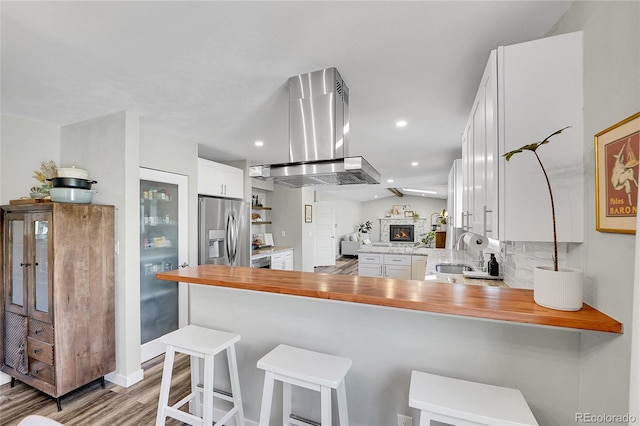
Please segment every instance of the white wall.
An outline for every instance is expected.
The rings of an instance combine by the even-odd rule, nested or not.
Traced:
[[[438,213],[447,207],[446,199],[441,199],[426,197],[408,196],[400,197],[396,196],[373,200],[362,203],[362,212],[363,216],[361,221],[370,220],[373,224],[373,228],[370,234],[372,241],[380,241],[380,223],[378,219],[384,217],[387,212],[388,214],[394,205],[409,205],[413,211],[419,214],[421,218],[427,218],[427,227],[430,223],[430,218],[433,213]]]
[[[333,205],[335,222],[335,234],[336,256],[340,256],[340,241],[342,236],[357,231],[357,225],[362,222],[362,203],[360,202],[328,194],[321,191],[316,191],[316,201],[324,201]]]
[[[196,143],[177,137],[156,132],[143,127],[140,130],[140,167],[149,168],[188,176],[189,209],[189,229],[188,234],[189,245],[188,264],[197,266],[198,260],[198,214],[197,181],[197,167],[198,147]]]
[[[1,115],[0,120],[0,205],[9,204],[10,200],[29,196],[31,186],[39,186],[39,182],[33,177],[34,171],[40,169],[40,162],[52,160],[59,166],[60,154],[60,128],[52,124],[28,119]],[[0,373],[0,384],[8,383],[11,378],[7,375]]]
[[[602,333],[583,333],[581,341],[579,410],[594,413],[625,414],[629,408],[630,337],[636,324],[632,323],[635,238],[630,235],[595,232],[595,159],[593,135],[639,111],[640,104],[640,2],[575,2],[565,15],[556,25],[551,34],[559,34],[580,30],[584,30],[584,131],[586,215],[585,242],[582,247],[584,273],[591,283],[592,302],[595,307],[622,322],[625,332],[622,336],[612,336]]]
[[[0,204],[8,204],[10,200],[22,197],[29,197],[31,187],[41,185],[33,176],[35,171],[39,169],[41,161],[53,160],[59,167],[60,157],[60,127],[50,123],[41,122],[28,119],[1,115],[0,132]]]
[[[271,228],[274,240],[274,245],[279,246],[287,246],[294,248],[294,269],[300,270],[303,264],[303,240],[302,236],[303,208],[302,191],[299,189],[292,189],[284,187],[280,185],[274,185],[274,191],[268,194],[270,206],[273,208],[271,212],[272,222]],[[281,236],[284,231],[285,237]]]
[[[62,166],[76,165],[90,171],[90,177],[99,182],[95,186],[98,191],[94,199],[94,203],[109,204],[116,206],[115,219],[115,237],[119,252],[115,257],[116,337],[116,372],[108,375],[108,380],[125,386],[142,379],[140,359],[139,229],[139,118],[133,114],[124,111],[65,126],[61,130],[61,152]]]

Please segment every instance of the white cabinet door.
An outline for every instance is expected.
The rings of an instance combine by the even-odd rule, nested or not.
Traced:
[[[364,276],[379,277],[383,276],[383,254],[361,253],[358,257],[358,275]]]
[[[558,240],[565,242],[583,242],[584,224],[583,100],[582,32],[576,32],[498,49],[498,68],[501,72],[499,92],[499,155],[530,143],[539,141],[559,129],[572,126],[561,134],[553,137],[550,143],[537,150],[547,171],[553,189],[558,229]],[[549,193],[542,171],[534,155],[528,151],[514,156],[508,163],[500,157],[502,169],[499,180],[500,188],[500,239],[511,241],[553,241],[553,235]]]
[[[412,264],[411,279],[416,280],[425,280],[427,256],[418,256],[414,255],[412,258]]]
[[[358,275],[363,276],[378,277],[382,277],[382,265],[380,264],[367,263],[363,263],[359,261],[358,268]]]
[[[448,181],[448,188],[447,209],[449,214],[450,226],[456,228],[461,228],[463,225],[462,221],[463,207],[463,194],[462,171],[462,160],[457,158],[454,162],[450,170]]]
[[[271,255],[271,269],[276,270],[293,270],[293,250],[286,250],[284,251],[278,252]]]
[[[573,126],[539,150],[553,186],[560,241],[580,243],[583,239],[584,207],[582,113],[582,33],[573,33],[500,48],[490,54],[462,139],[463,197],[463,229],[503,241],[552,241],[550,202],[546,183],[540,167],[532,153],[525,152],[516,156],[508,163],[501,157],[504,153],[530,143],[539,141],[560,128]]]
[[[198,158],[198,194],[232,198],[243,198],[244,182],[243,184],[244,173],[241,169],[218,163],[209,160]]]
[[[496,238],[494,230],[497,230],[497,164],[496,160],[497,152],[497,78],[496,52],[493,51],[485,68],[480,84],[463,137],[463,174],[464,188],[463,192],[464,218],[463,229]]]
[[[385,277],[395,279],[404,279],[408,280],[412,279],[412,270],[411,265],[395,265],[384,265],[384,269]]]

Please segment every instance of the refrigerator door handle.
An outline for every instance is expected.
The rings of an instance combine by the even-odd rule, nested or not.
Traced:
[[[237,225],[235,217],[231,213],[228,218],[227,224],[226,235],[226,249],[229,263],[232,267],[235,263],[237,252]]]

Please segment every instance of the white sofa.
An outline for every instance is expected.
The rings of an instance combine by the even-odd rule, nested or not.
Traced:
[[[340,243],[340,254],[343,256],[358,256],[358,250],[365,244],[371,244],[367,234],[364,234],[364,238],[360,236],[357,232],[349,234],[343,236]]]

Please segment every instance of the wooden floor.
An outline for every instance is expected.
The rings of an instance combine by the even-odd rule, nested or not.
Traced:
[[[76,425],[90,426],[110,425],[127,426],[154,425],[155,421],[164,356],[160,356],[143,364],[144,380],[128,388],[124,388],[107,382],[105,390],[101,388],[99,380],[89,384],[61,398],[62,411],[58,413],[55,399],[18,381],[13,389],[7,384],[0,386],[0,425],[16,425],[27,415],[36,414],[48,417],[69,426]],[[176,354],[169,404],[174,404],[189,393],[190,384],[189,365],[189,357],[183,354]],[[171,426],[182,425],[182,422],[168,418],[166,424]]]
[[[347,275],[358,275],[358,257],[341,257],[336,260],[336,266],[329,266],[315,267],[313,272],[320,273],[336,274]]]

